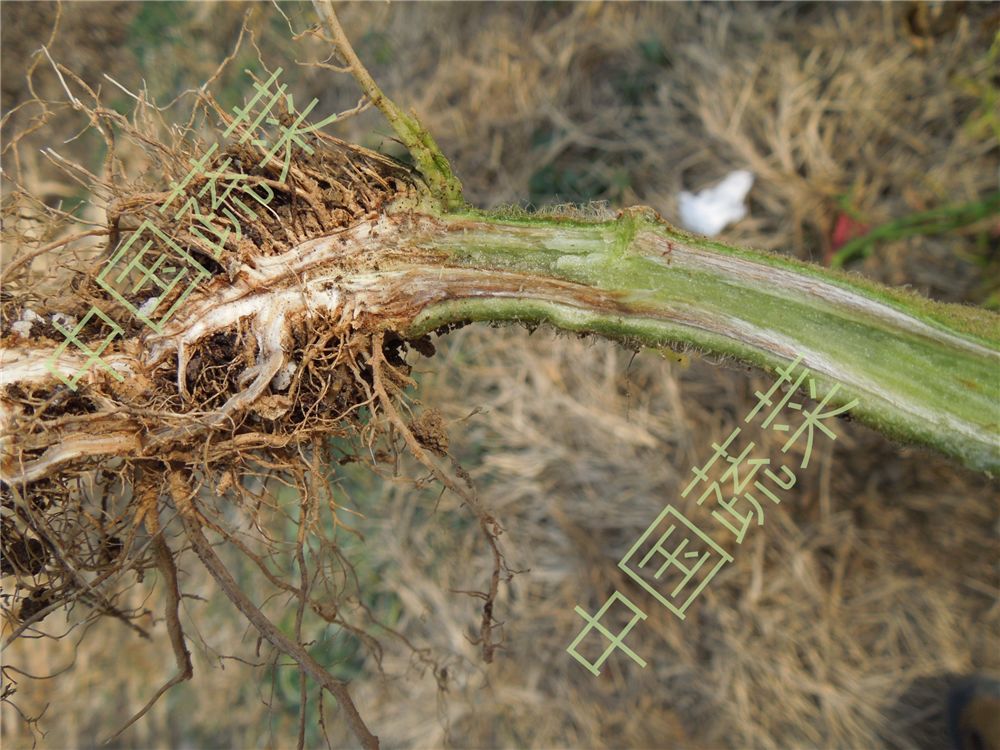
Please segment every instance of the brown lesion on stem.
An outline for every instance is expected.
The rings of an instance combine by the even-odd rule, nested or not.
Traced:
[[[209,279],[159,335],[143,330],[117,345],[102,359],[128,377],[121,383],[100,368],[92,367],[73,398],[43,366],[55,347],[32,341],[0,351],[5,369],[0,395],[6,432],[19,438],[4,440],[0,477],[7,481],[35,481],[86,460],[112,457],[144,459],[188,455],[197,444],[210,444],[207,456],[217,462],[257,441],[262,446],[303,442],[336,426],[343,412],[364,401],[367,384],[347,365],[350,358],[372,346],[373,337],[385,331],[407,332],[421,314],[439,304],[458,300],[541,301],[613,316],[630,311],[620,294],[537,274],[453,265],[447,252],[434,246],[437,240],[450,233],[450,224],[432,216],[405,212],[384,214],[326,236],[311,239],[275,258],[259,258],[257,271],[230,282],[224,278]],[[85,357],[66,353],[59,365],[67,375],[84,364]],[[333,384],[357,396],[341,404],[326,397]]]

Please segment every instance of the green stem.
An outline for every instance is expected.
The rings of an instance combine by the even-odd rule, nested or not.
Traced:
[[[832,402],[836,407],[858,400],[852,414],[898,440],[934,447],[976,468],[1000,473],[1000,318],[986,311],[940,304],[851,276],[773,255],[734,248],[676,231],[648,209],[627,209],[613,223],[476,213],[450,213],[405,239],[418,249],[440,256],[453,270],[412,266],[417,314],[403,332],[416,336],[451,322],[503,320],[551,324],[561,329],[599,334],[641,346],[688,345],[774,370],[802,356],[822,395],[839,386]],[[415,159],[437,204],[449,212],[463,209],[461,186],[443,155],[423,126],[384,96],[351,47],[328,0],[312,0],[361,87],[385,115]],[[976,204],[932,210],[891,223],[844,247],[833,260],[837,266],[885,236],[946,231],[998,210],[999,193]]]
[[[774,371],[801,355],[823,395],[839,383],[840,387],[830,404],[841,405],[858,399],[850,414],[899,441],[933,447],[978,469],[1000,474],[1000,316],[975,308],[937,303],[854,276],[766,253],[741,249],[686,234],[662,222],[650,210],[634,209],[607,223],[475,213],[442,217],[435,231],[418,231],[408,239],[417,249],[443,254],[449,271],[440,274],[440,286],[405,333],[415,336],[458,321],[514,321],[606,336],[636,346],[688,345],[707,352],[725,355]]]
[[[415,115],[406,113],[387,96],[382,91],[356,54],[340,24],[330,0],[313,0],[314,7],[332,35],[353,76],[372,103],[381,111],[413,158],[431,193],[447,211],[465,206],[461,184],[443,153],[431,135],[420,123]]]

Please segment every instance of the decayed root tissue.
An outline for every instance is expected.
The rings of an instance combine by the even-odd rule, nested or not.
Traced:
[[[252,255],[245,245],[227,249],[240,259],[235,274],[221,269],[197,291],[161,332],[132,328],[130,337],[101,356],[111,370],[92,368],[73,391],[37,363],[50,356],[58,341],[46,325],[24,337],[13,325],[29,307],[12,294],[5,300],[3,386],[4,559],[19,581],[7,610],[19,621],[13,637],[26,632],[57,607],[79,600],[127,622],[140,614],[116,607],[116,588],[132,573],[156,567],[165,585],[165,619],[179,671],[153,698],[193,673],[177,611],[179,584],[173,559],[177,549],[189,545],[232,601],[268,641],[338,699],[358,737],[374,744],[343,684],[335,680],[294,640],[281,633],[238,587],[205,536],[206,529],[228,541],[253,559],[271,582],[335,624],[347,626],[305,573],[299,587],[279,579],[259,549],[269,542],[259,507],[270,501],[250,488],[278,475],[301,491],[304,507],[324,500],[319,466],[360,458],[333,455],[327,439],[342,437],[386,462],[398,441],[476,513],[497,565],[485,592],[470,592],[485,600],[479,639],[488,662],[496,646],[492,608],[505,567],[496,539],[502,529],[480,505],[459,466],[448,462],[443,426],[432,413],[409,419],[402,389],[412,383],[403,354],[409,345],[393,332],[417,312],[406,308],[414,294],[416,252],[392,241],[400,219],[379,212],[379,203],[359,218],[329,225],[346,191],[359,192],[374,173],[384,203],[419,190],[401,167],[342,143],[322,154],[329,176],[334,161],[360,175],[353,184],[340,183],[337,201],[330,200],[332,178],[314,180],[311,200],[294,203],[284,223],[298,225],[300,211],[317,218],[316,237],[301,237],[294,245]],[[247,510],[262,534],[248,543],[225,519],[227,502]],[[85,356],[68,350],[55,364],[68,378],[85,363]],[[113,309],[85,280],[79,298]],[[94,346],[107,334],[97,324],[84,330],[81,340]],[[273,227],[246,225],[242,236],[262,235]],[[434,349],[426,338],[413,345],[428,354]],[[183,235],[183,228],[166,227],[171,236]],[[180,538],[167,544],[168,528]],[[297,522],[317,513],[312,507]]]
[[[140,718],[165,691],[194,674],[179,611],[184,584],[176,559],[193,554],[263,639],[296,662],[304,677],[335,697],[350,728],[365,747],[378,746],[343,684],[304,649],[303,620],[307,611],[358,636],[379,663],[380,645],[366,632],[374,617],[362,607],[343,606],[353,596],[350,566],[320,517],[328,511],[334,529],[342,524],[327,473],[339,464],[359,461],[394,466],[404,446],[435,478],[460,497],[476,517],[494,560],[494,571],[483,591],[463,592],[483,600],[479,641],[486,662],[498,646],[493,609],[500,581],[509,575],[498,542],[502,527],[479,503],[466,473],[448,456],[445,426],[433,412],[416,413],[403,392],[412,382],[404,355],[409,347],[433,354],[430,338],[407,342],[399,336],[431,293],[420,286],[437,259],[400,239],[414,234],[415,214],[393,209],[431,200],[421,179],[406,166],[319,133],[310,154],[296,149],[285,181],[246,144],[217,153],[210,166],[217,169],[226,159],[274,198],[252,219],[240,213],[240,226],[225,239],[222,254],[210,253],[201,234],[155,209],[168,194],[155,186],[125,188],[109,174],[94,187],[108,197],[106,243],[80,263],[65,285],[40,295],[31,268],[43,254],[26,249],[6,268],[0,322],[0,416],[2,420],[3,572],[17,582],[2,604],[11,627],[6,642],[39,631],[48,614],[68,606],[78,618],[116,617],[144,638],[153,636],[137,623],[146,610],[124,605],[128,588],[154,580],[177,670],[121,730]],[[148,219],[211,273],[158,332],[131,317],[95,280],[120,242]],[[214,537],[250,559],[273,588],[293,599],[298,612],[293,636],[279,628],[238,584],[209,538]],[[63,382],[85,367],[88,358],[74,346],[52,359],[63,338],[54,323],[71,329],[94,306],[125,329],[73,388]],[[151,148],[164,176],[175,179],[190,155],[184,147],[158,144],[97,102],[88,111],[96,123],[111,123]],[[278,531],[290,521],[299,529],[291,556],[296,581],[282,574],[276,558],[287,553]],[[110,332],[103,319],[92,316],[77,338],[95,350]],[[298,507],[282,507],[269,490],[279,483],[297,489]],[[195,178],[180,199],[208,204],[201,179]],[[5,698],[14,695],[18,674],[4,667]],[[166,309],[181,292],[180,286],[158,304]],[[19,192],[7,211],[32,200]],[[140,295],[127,300],[140,310],[146,301]],[[434,665],[426,653],[414,650],[423,664]]]

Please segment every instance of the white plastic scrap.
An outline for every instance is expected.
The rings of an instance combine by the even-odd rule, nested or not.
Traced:
[[[745,217],[747,213],[745,199],[754,182],[755,176],[747,170],[738,170],[730,173],[719,184],[694,194],[683,190],[678,197],[678,206],[681,226],[691,231],[709,236],[717,235],[724,227]]]

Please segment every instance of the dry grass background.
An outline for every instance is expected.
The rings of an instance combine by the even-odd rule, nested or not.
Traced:
[[[481,587],[491,563],[478,534],[450,499],[397,482],[348,471],[337,485],[366,517],[354,519],[367,541],[352,550],[376,611],[448,669],[445,683],[389,639],[381,674],[342,642],[327,652],[355,676],[356,700],[386,748],[488,747],[579,748],[941,748],[945,692],[957,673],[1000,669],[997,484],[928,453],[896,446],[858,425],[841,423],[780,506],[771,508],[682,623],[616,575],[616,562],[667,503],[676,503],[691,471],[754,405],[753,393],[772,381],[761,372],[625,351],[609,343],[538,332],[475,327],[442,338],[436,358],[418,362],[421,401],[444,412],[453,448],[505,529],[503,541],[510,566],[526,570],[500,591],[506,646],[488,666],[466,636],[478,627],[477,600],[450,591]],[[1000,145],[982,123],[984,98],[970,82],[998,86],[987,54],[998,25],[997,7],[968,5],[955,12],[903,4],[661,5],[657,4],[355,4],[342,9],[343,23],[386,91],[417,111],[452,160],[472,202],[487,206],[523,201],[606,200],[612,207],[640,202],[675,217],[674,195],[745,167],[757,173],[749,218],[728,230],[725,239],[823,261],[841,195],[875,223],[934,205],[972,200],[997,187]],[[185,626],[194,635],[196,682],[178,687],[119,741],[119,747],[286,747],[294,745],[298,693],[289,669],[251,671],[229,655],[257,663],[256,642],[191,561]],[[164,97],[206,78],[230,48],[247,5],[81,4],[66,5],[60,61],[136,83],[136,64]],[[76,631],[60,642],[21,641],[4,658],[37,675],[76,662],[58,679],[24,682],[18,697],[28,710],[50,704],[42,747],[95,747],[173,671],[169,648],[143,642],[110,621],[75,649]],[[889,283],[910,285],[937,299],[978,302],[988,293],[998,238],[977,229],[886,244],[857,270]],[[650,615],[627,641],[650,664],[642,670],[618,653],[595,679],[563,651],[582,626],[573,605],[594,611],[617,586]],[[46,5],[3,4],[4,108],[19,96],[9,71],[47,38],[51,13]],[[327,113],[354,103],[349,81],[286,64],[296,97],[320,96]],[[254,18],[265,54],[288,54],[287,28],[269,5],[259,5]],[[386,128],[365,114],[336,133],[395,150]],[[7,747],[29,746],[30,738],[5,707],[2,728]],[[300,29],[310,12],[305,4],[282,6]],[[758,433],[758,455],[779,456],[779,444]]]

